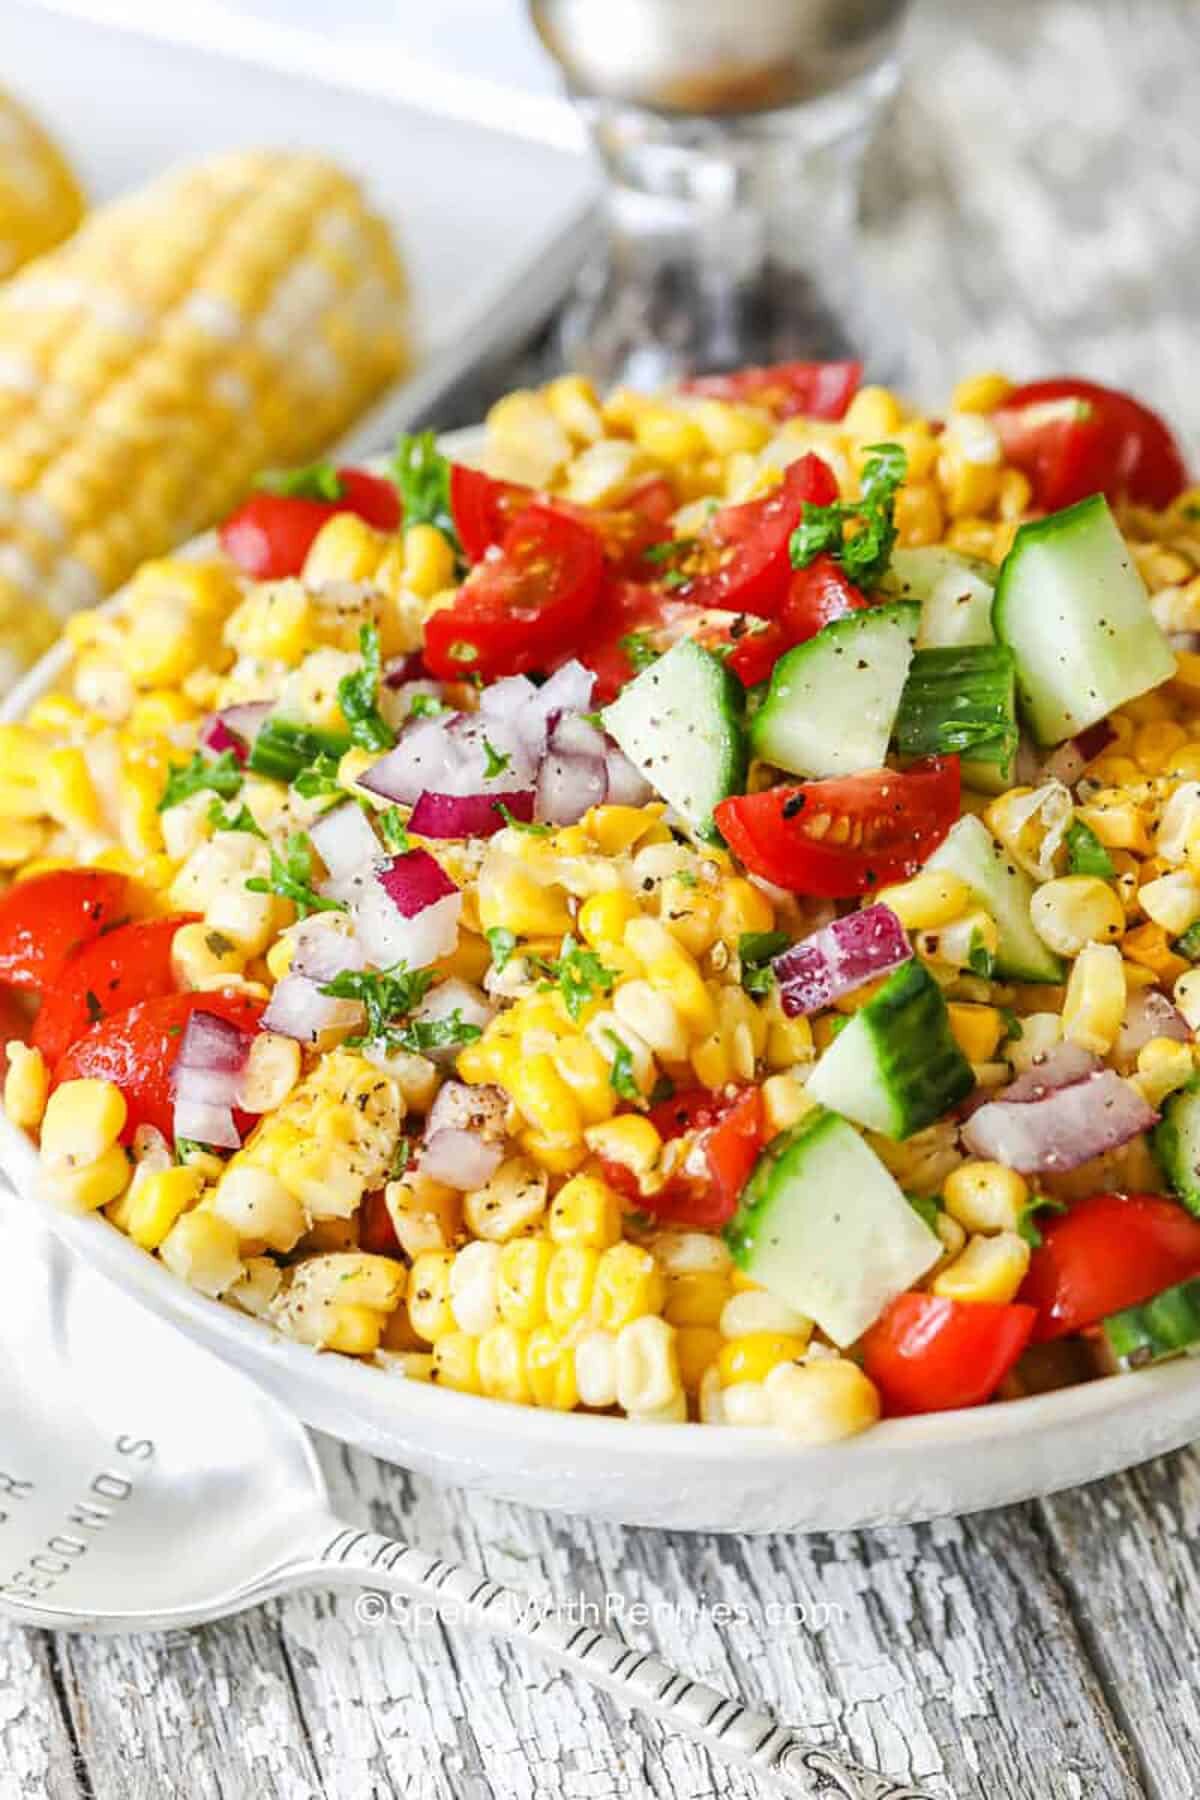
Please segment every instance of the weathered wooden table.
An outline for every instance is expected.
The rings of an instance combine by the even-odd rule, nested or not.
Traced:
[[[549,1583],[563,1599],[614,1600],[631,1638],[879,1765],[927,1778],[962,1800],[1189,1800],[1200,1794],[1200,1457],[1191,1451],[1068,1496],[963,1521],[838,1538],[737,1540],[652,1534],[557,1520],[450,1493],[330,1444],[326,1464],[347,1516],[410,1536],[433,1552],[466,1557],[515,1584]],[[1200,9],[1185,0],[931,0],[916,19],[910,84],[873,155],[868,212],[875,267],[920,322],[914,373],[922,394],[939,394],[956,371],[999,363],[1021,373],[1069,367],[1133,384],[1162,404],[1200,446],[1200,395],[1194,386],[1200,155]],[[132,1642],[53,1638],[0,1626],[0,1800],[375,1800],[396,1794],[427,1800],[744,1796],[758,1791],[687,1745],[481,1640],[435,1628],[417,1634],[357,1622],[349,1598],[293,1599],[244,1619],[191,1634]],[[770,1623],[769,1603],[799,1603],[805,1622]]]

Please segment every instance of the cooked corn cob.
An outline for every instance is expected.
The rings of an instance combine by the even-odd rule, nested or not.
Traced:
[[[36,120],[9,94],[0,89],[0,278],[6,278],[28,261],[54,248],[75,230],[84,212],[84,196],[65,158]]]
[[[323,158],[285,152],[233,153],[170,175],[94,215],[68,244],[0,290],[0,647],[15,667],[49,643],[62,616],[117,586],[142,561],[210,523],[239,498],[257,468],[304,459],[331,442],[405,363],[405,281],[386,227],[348,176]]]

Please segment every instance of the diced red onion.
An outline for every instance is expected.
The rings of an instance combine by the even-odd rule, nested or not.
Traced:
[[[1022,1103],[1009,1100],[992,1101],[978,1109],[962,1128],[963,1141],[973,1154],[1023,1173],[1066,1172],[1118,1147],[1154,1126],[1159,1116],[1130,1084],[1111,1069],[1102,1069],[1035,1101]]]
[[[356,932],[369,960],[381,968],[403,961],[409,969],[422,968],[451,953],[456,946],[462,895],[429,851],[414,850],[386,861],[352,903]]]
[[[432,839],[459,839],[490,836],[505,825],[505,820],[499,809],[502,803],[516,819],[527,823],[533,820],[535,797],[532,788],[491,794],[451,795],[425,791],[416,802],[409,823],[410,832]]]
[[[358,785],[391,801],[412,806],[427,787],[444,790],[454,758],[447,730],[447,720],[441,716],[414,721],[404,729],[395,747],[357,778]]]
[[[366,960],[362,946],[353,935],[333,928],[323,922],[329,915],[316,915],[297,924],[287,934],[294,948],[287,973],[305,976],[319,984],[328,982],[342,972],[362,970]]]
[[[1154,1038],[1165,1038],[1180,1042],[1189,1042],[1192,1035],[1184,1018],[1165,995],[1154,989],[1133,989],[1128,996],[1125,1015],[1114,1049],[1115,1058],[1121,1062],[1132,1062],[1143,1047]]]
[[[249,1052],[250,1037],[239,1026],[217,1014],[198,1008],[189,1015],[181,1040],[172,1076],[185,1069],[222,1072],[237,1075],[244,1068]]]
[[[192,1098],[187,1088],[181,1086],[175,1097],[173,1112],[173,1130],[177,1139],[185,1139],[217,1148],[238,1149],[241,1144],[241,1138],[235,1123],[231,1107]]]
[[[382,677],[382,684],[389,689],[396,689],[409,682],[424,678],[426,674],[423,658],[420,652],[412,652],[388,660],[383,666]]]
[[[478,715],[452,713],[416,721],[404,729],[396,746],[357,779],[362,787],[402,804],[414,805],[424,791],[461,796],[532,786],[537,763],[510,724]]]
[[[457,1012],[464,1023],[484,1031],[496,1011],[478,988],[458,978],[451,977],[433,987],[413,1013],[417,1020],[438,1021],[450,1018]],[[434,1062],[452,1062],[458,1053],[458,1045],[450,1045],[441,1049],[425,1052]]]
[[[262,1020],[263,1028],[311,1046],[317,1044],[326,1032],[336,1030],[350,1032],[361,1026],[363,1010],[359,1002],[326,995],[321,990],[323,982],[289,970],[276,985]]]
[[[504,1138],[509,1102],[504,1090],[494,1084],[470,1084],[452,1079],[444,1083],[438,1091],[431,1106],[426,1129],[428,1135],[443,1128],[468,1129],[489,1140]]]
[[[1040,777],[1042,781],[1055,779],[1072,788],[1083,774],[1088,764],[1100,756],[1115,738],[1115,731],[1105,718],[1058,746],[1047,758],[1041,767]]]
[[[780,1004],[784,1013],[791,1017],[810,1014],[910,959],[913,951],[899,919],[885,904],[879,902],[830,923],[774,959],[772,966],[778,983]]]
[[[471,1191],[485,1186],[502,1161],[504,1152],[502,1143],[486,1143],[468,1130],[446,1127],[436,1131],[426,1140],[420,1155],[419,1165],[422,1173],[434,1180],[463,1191]]]
[[[329,809],[309,827],[309,836],[333,879],[340,880],[369,868],[381,855],[381,846],[373,828],[360,806],[353,800]]]
[[[609,743],[606,748],[605,756],[607,779],[606,803],[615,805],[639,807],[645,804],[653,797],[654,789],[630,760],[616,745]]]
[[[481,692],[478,711],[483,718],[498,719],[514,723],[527,704],[535,700],[539,691],[536,685],[523,674],[503,678],[491,684]]]
[[[547,753],[539,772],[537,786],[537,812],[539,818],[561,826],[575,823],[593,806],[604,803],[608,790],[607,755],[603,733],[578,714],[564,714],[554,726],[549,738]]]
[[[1056,1044],[1013,1081],[994,1096],[996,1100],[1020,1103],[1034,1102],[1088,1077],[1101,1067],[1100,1059],[1087,1050],[1069,1041]]]
[[[217,754],[231,749],[239,762],[245,762],[248,751],[264,721],[272,709],[272,703],[264,701],[242,703],[225,708],[210,716],[201,729],[199,738],[200,746]]]

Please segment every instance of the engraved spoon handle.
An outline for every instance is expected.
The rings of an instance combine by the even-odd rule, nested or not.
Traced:
[[[379,1534],[340,1525],[319,1550],[315,1565],[307,1564],[303,1574],[394,1592],[524,1643],[569,1672],[605,1689],[629,1705],[665,1718],[718,1755],[754,1770],[800,1800],[938,1800],[930,1793],[844,1761],[834,1753],[805,1742],[770,1716],[670,1669],[666,1664],[629,1646],[613,1633],[559,1619],[536,1599],[502,1587],[469,1568],[432,1557]]]

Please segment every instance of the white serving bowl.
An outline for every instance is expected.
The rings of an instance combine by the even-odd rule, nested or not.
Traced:
[[[280,1337],[265,1324],[187,1287],[101,1216],[75,1217],[50,1209],[36,1199],[36,1151],[32,1142],[0,1113],[0,1168],[16,1192],[15,1204],[37,1208],[43,1221],[116,1286],[252,1376],[311,1427],[441,1481],[544,1509],[593,1515],[622,1523],[678,1529],[745,1532],[833,1530],[912,1521],[1015,1502],[1103,1476],[1180,1446],[1200,1434],[1200,1363],[1187,1360],[1004,1404],[888,1422],[844,1443],[809,1450],[767,1430],[691,1425],[637,1425],[621,1418],[545,1411],[441,1390],[335,1354],[320,1354]],[[15,720],[65,672],[70,654],[61,643],[48,654],[0,707],[0,720]],[[446,444],[466,456],[479,439],[463,433]],[[114,1295],[114,1330],[119,1331],[121,1301]]]

